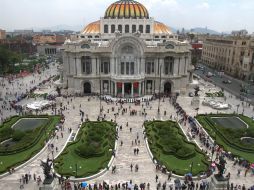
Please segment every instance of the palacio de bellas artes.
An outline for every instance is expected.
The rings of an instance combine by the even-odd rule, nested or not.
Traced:
[[[135,1],[120,0],[110,5],[106,10],[103,17],[99,20],[91,23],[84,27],[80,34],[65,42],[63,59],[64,61],[64,82],[67,87],[77,93],[86,94],[99,93],[113,97],[124,98],[132,98],[155,94],[160,92],[166,94],[186,92],[186,86],[191,78],[189,71],[190,67],[191,56],[189,51],[190,47],[188,43],[178,41],[176,36],[169,27],[151,17],[145,6]]]

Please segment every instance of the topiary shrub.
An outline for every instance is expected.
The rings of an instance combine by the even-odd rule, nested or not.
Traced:
[[[13,138],[12,136],[13,140],[14,141],[20,141],[25,135],[25,133],[21,131],[17,130],[15,130],[13,134]]]

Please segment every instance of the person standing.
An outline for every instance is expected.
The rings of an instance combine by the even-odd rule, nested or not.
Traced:
[[[158,179],[158,175],[156,173],[156,177],[155,178],[157,183]]]
[[[131,167],[131,171],[132,173],[133,165],[133,164],[131,162],[130,169]]]

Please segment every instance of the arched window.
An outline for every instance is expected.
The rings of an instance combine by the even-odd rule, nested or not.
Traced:
[[[135,33],[136,31],[136,25],[132,25],[132,33]]]
[[[125,33],[129,33],[129,25],[125,25]]]
[[[118,30],[121,34],[122,32],[122,25],[118,25]]]
[[[108,25],[106,25],[108,24],[104,25],[104,33],[108,33]]]
[[[92,62],[91,57],[87,56],[82,56],[81,58],[82,72],[85,74],[91,74],[92,72]]]
[[[142,33],[143,33],[143,25],[139,25],[139,32]]]
[[[115,33],[115,25],[111,25],[111,33]]]
[[[150,33],[150,25],[146,25],[146,33]]]

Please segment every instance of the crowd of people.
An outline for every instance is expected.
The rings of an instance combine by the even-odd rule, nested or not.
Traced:
[[[246,162],[246,160],[240,160],[227,152],[217,145],[213,143],[212,139],[199,127],[193,122],[193,120],[180,105],[177,101],[177,96],[169,96],[168,99],[171,104],[175,109],[176,117],[168,116],[169,119],[176,119],[181,124],[186,127],[185,130],[191,132],[191,137],[199,140],[204,147],[203,151],[210,156],[213,162],[217,164],[219,156],[223,156],[229,160],[234,161],[234,165],[244,170],[245,175],[249,171],[250,163]],[[184,189],[193,190],[197,189],[204,190],[209,189],[209,183],[205,180],[196,182],[187,176],[184,180],[176,179],[171,181],[172,173],[168,172],[168,181],[161,181],[157,175],[155,176],[156,186],[157,190],[175,189],[177,190]],[[150,102],[157,98],[162,98],[163,103],[168,97],[161,97],[155,94],[151,99],[140,102],[134,101],[135,105],[143,106],[139,114],[139,109],[129,105],[129,109],[124,106],[126,102],[120,99],[115,102],[110,99],[105,99],[106,102],[113,105],[111,111],[114,112],[115,122],[119,114],[124,115],[129,113],[132,116],[137,116],[138,114],[145,116],[148,114],[146,110],[151,109]],[[133,183],[131,180],[124,183],[110,184],[104,183],[106,182],[100,183],[89,184],[84,189],[80,183],[74,183],[74,189],[77,190],[81,189],[96,190],[147,190],[151,189],[149,182],[137,184]],[[2,82],[0,85],[4,88],[6,88],[6,93],[4,96],[12,96],[17,98],[13,100],[4,100],[1,106],[0,115],[3,116],[3,110],[7,110],[19,112],[21,108],[15,104],[27,97],[38,87],[34,87],[19,95],[6,86],[6,82]],[[63,96],[67,100],[67,105],[63,105],[59,108],[55,105],[48,107],[52,110],[52,114],[60,114],[68,108],[71,107],[75,109],[74,105],[72,103],[72,97],[67,96]],[[134,156],[138,156],[140,151],[138,145],[140,145],[140,140],[138,132],[132,142]],[[243,190],[247,189],[244,184],[237,184],[228,182],[227,189],[239,189]],[[31,178],[31,174],[25,174],[20,179],[21,187],[28,183]],[[136,163],[131,163],[130,170],[135,172],[139,172],[139,165]],[[52,152],[58,152],[57,146],[50,143],[48,149]],[[216,167],[211,166],[206,173],[207,177],[216,171]],[[59,125],[59,130],[57,134],[55,134],[55,138],[63,137],[62,129],[62,125]],[[81,122],[83,122],[85,114],[80,105],[80,110]],[[40,176],[35,176],[34,179],[39,185],[41,182]],[[115,174],[118,166],[112,165],[112,173]],[[38,84],[39,85],[49,82],[52,78],[51,77]],[[127,122],[125,127],[129,127],[130,133],[133,133],[132,128]],[[60,183],[65,185],[68,180],[62,181],[60,179]],[[103,118],[105,119],[110,110],[108,109]],[[227,173],[226,177],[230,180],[230,173]],[[241,170],[238,169],[237,175],[241,175]],[[119,138],[121,146],[125,143]],[[17,83],[22,89],[24,84]],[[36,82],[32,79],[29,83],[33,84]],[[123,126],[118,126],[120,132],[122,130]],[[168,114],[164,111],[164,117]],[[102,106],[102,111],[105,111]],[[3,117],[0,118],[3,122]],[[11,82],[9,85],[13,85]],[[71,129],[69,129],[70,133]]]

